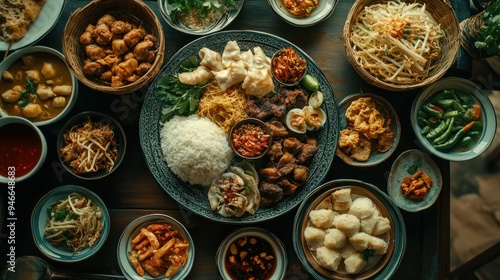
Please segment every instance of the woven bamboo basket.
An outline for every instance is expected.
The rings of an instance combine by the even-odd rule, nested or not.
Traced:
[[[460,46],[460,34],[459,23],[456,15],[451,5],[448,0],[429,1],[419,0],[400,0],[403,2],[413,3],[415,2],[423,4],[425,3],[427,11],[440,23],[441,29],[446,33],[442,40],[439,58],[432,64],[436,66],[429,72],[426,79],[410,84],[399,84],[383,81],[373,75],[367,70],[363,66],[360,62],[356,60],[351,41],[351,34],[352,28],[356,23],[359,15],[366,6],[381,3],[386,3],[388,0],[357,0],[350,9],[344,26],[343,33],[344,46],[348,60],[354,68],[357,73],[367,82],[379,88],[391,91],[405,91],[423,87],[428,85],[436,81],[442,77],[455,62]]]
[[[148,85],[160,70],[162,66],[164,58],[165,40],[162,25],[152,10],[140,0],[94,0],[85,6],[74,11],[70,16],[63,31],[62,44],[62,50],[69,65],[80,82],[92,89],[99,91],[117,95],[130,93]],[[108,83],[96,77],[85,75],[83,71],[83,63],[86,58],[85,47],[79,41],[80,36],[85,30],[89,24],[95,25],[100,18],[106,13],[114,16],[117,20],[121,20],[144,28],[148,34],[150,34],[158,39],[154,47],[155,51],[155,58],[149,71],[132,83],[117,87],[113,87]]]

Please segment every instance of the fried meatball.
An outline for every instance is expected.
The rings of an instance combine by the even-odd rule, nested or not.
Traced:
[[[97,25],[94,31],[95,37],[95,42],[100,45],[108,45],[111,41],[113,37],[113,34],[110,29],[106,24],[102,23]]]
[[[109,28],[111,28],[113,23],[116,21],[115,17],[110,14],[104,14],[98,21],[97,23],[98,25],[102,23],[106,24]]]
[[[85,75],[95,75],[101,72],[102,67],[101,64],[98,63],[94,61],[85,60],[83,66],[83,71]]]
[[[132,48],[144,38],[146,34],[146,31],[142,28],[135,28],[125,34],[123,38],[124,40],[127,44],[129,48]]]
[[[148,58],[149,52],[154,45],[151,41],[142,41],[135,45],[133,53],[134,53],[135,58],[139,61],[143,61],[147,59]]]
[[[111,32],[115,34],[123,34],[128,32],[132,29],[132,25],[129,23],[119,20],[115,21],[114,21],[111,26]]]
[[[104,49],[96,44],[92,44],[85,46],[85,50],[86,54],[89,59],[94,61],[100,59],[104,58],[106,55],[106,53]]]

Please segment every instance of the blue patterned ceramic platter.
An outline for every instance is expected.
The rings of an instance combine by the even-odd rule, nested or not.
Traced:
[[[154,177],[164,190],[182,206],[199,215],[215,221],[236,224],[248,224],[268,220],[284,214],[296,206],[313,190],[322,183],[327,174],[335,154],[339,132],[338,113],[338,106],[332,88],[323,72],[315,62],[305,53],[293,44],[279,37],[266,33],[251,31],[224,31],[202,37],[188,44],[176,53],[158,75],[150,86],[145,98],[140,117],[139,128],[141,146],[148,166]],[[242,51],[259,46],[269,58],[279,49],[287,47],[292,47],[307,60],[308,65],[307,72],[319,79],[320,89],[324,95],[324,102],[322,107],[327,117],[327,122],[321,129],[318,136],[318,153],[310,160],[308,180],[305,185],[301,186],[294,195],[284,198],[274,208],[260,209],[253,215],[245,215],[239,218],[226,218],[211,210],[205,191],[201,188],[195,187],[183,182],[176,175],[171,172],[163,158],[160,143],[161,111],[166,104],[154,95],[160,77],[178,72],[181,63],[205,46],[213,50],[222,53],[227,41],[236,40]]]

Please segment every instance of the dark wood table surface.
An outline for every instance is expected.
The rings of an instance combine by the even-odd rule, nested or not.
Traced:
[[[80,83],[77,103],[68,116],[55,124],[41,127],[50,148],[44,166],[33,178],[16,184],[15,204],[16,208],[15,249],[16,256],[33,255],[44,257],[34,244],[31,232],[30,220],[33,207],[45,193],[58,186],[72,184],[83,186],[93,191],[101,197],[108,207],[111,218],[111,231],[103,248],[94,256],[86,260],[71,264],[54,262],[47,259],[54,266],[71,271],[113,274],[121,274],[117,259],[117,242],[124,228],[135,218],[149,213],[164,213],[178,219],[188,228],[195,242],[196,260],[188,279],[218,279],[218,273],[215,264],[215,253],[222,239],[232,231],[242,226],[213,222],[188,211],[171,198],[154,179],[147,167],[139,141],[138,125],[142,102],[146,90],[140,90],[131,94],[118,96],[94,91]],[[342,31],[352,0],[340,0],[333,14],[325,21],[311,27],[303,28],[293,27],[282,20],[264,0],[246,0],[240,14],[225,30],[256,30],[271,33],[294,43],[312,57],[322,69],[332,86],[337,101],[352,93],[363,92],[374,92],[389,100],[394,106],[400,118],[402,129],[401,140],[395,153],[386,161],[376,166],[367,168],[352,167],[345,164],[337,157],[333,158],[331,166],[325,181],[336,179],[358,179],[375,185],[385,192],[390,167],[399,154],[409,149],[422,149],[412,130],[409,117],[412,103],[418,91],[400,92],[389,92],[375,88],[361,79],[348,62],[343,46]],[[128,144],[124,162],[114,173],[104,179],[93,181],[80,180],[63,171],[57,158],[56,137],[63,124],[71,116],[85,110],[99,111],[111,115],[121,122],[126,132]],[[445,279],[449,271],[449,195],[450,175],[449,162],[433,157],[440,168],[443,176],[443,188],[437,202],[427,210],[416,213],[412,213],[401,210],[406,227],[407,241],[405,253],[394,279]],[[269,230],[277,235],[286,246],[289,262],[286,279],[311,279],[298,259],[292,245],[292,224],[296,208],[284,215],[255,225]],[[156,14],[163,26],[166,39],[165,62],[182,47],[198,37],[181,33],[173,29],[161,18],[157,1],[146,1]],[[53,30],[36,44],[49,46],[61,51],[61,34],[72,11],[90,2],[82,0],[67,1],[62,15]],[[4,224],[0,241],[0,263],[4,266],[7,253],[7,230]],[[1,188],[6,201],[6,184]]]

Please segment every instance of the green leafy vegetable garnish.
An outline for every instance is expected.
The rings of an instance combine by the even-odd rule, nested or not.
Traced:
[[[367,261],[374,255],[375,251],[375,250],[368,248],[366,249],[361,252],[363,260]]]
[[[54,219],[57,221],[73,220],[76,219],[76,216],[69,211],[70,210],[65,209],[64,210],[60,210],[55,212],[54,215]]]
[[[491,56],[500,54],[500,0],[495,0],[491,2],[491,5],[486,8],[485,12],[481,15],[482,23],[479,31],[479,35],[480,39],[474,43],[476,48],[484,50],[486,54]]]
[[[19,106],[23,108],[28,104],[30,103],[30,95],[36,95],[36,92],[38,84],[31,78],[29,76],[27,79],[26,89],[24,91],[20,92],[20,97],[18,101],[17,102]]]
[[[419,157],[408,167],[407,172],[408,174],[412,175],[420,168],[422,159]]]
[[[178,73],[171,75],[160,78],[157,86],[156,95],[162,100],[166,101],[167,105],[163,108],[161,121],[166,122],[176,115],[183,116],[187,116],[195,113],[198,108],[199,100],[207,85],[199,86],[193,86],[184,84],[179,81]],[[186,72],[193,71],[198,66],[198,60],[196,56],[192,56],[180,64],[180,72]]]
[[[210,11],[219,11],[223,12],[227,9],[231,9],[236,7],[237,0],[168,0],[168,3],[171,7],[172,13],[174,14],[177,12],[188,13],[191,9],[195,8],[198,10],[200,17],[206,17]]]

